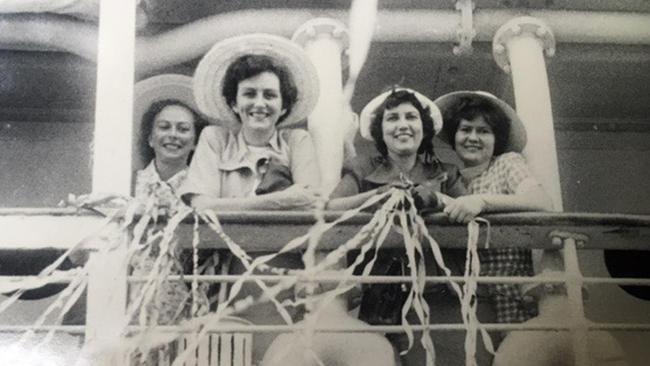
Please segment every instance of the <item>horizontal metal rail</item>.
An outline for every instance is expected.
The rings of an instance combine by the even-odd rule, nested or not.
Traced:
[[[493,214],[484,216],[490,223],[490,248],[504,247],[516,242],[518,247],[542,249],[559,249],[562,244],[549,240],[552,231],[557,230],[580,234],[590,238],[586,243],[578,243],[579,249],[603,249],[650,250],[650,215],[599,214],[591,213],[514,213],[510,214]],[[104,218],[95,214],[67,209],[0,209],[0,227],[2,234],[0,249],[31,249],[52,248],[67,249],[101,229]],[[315,220],[313,214],[306,212],[276,212],[259,211],[255,212],[226,212],[218,215],[226,234],[248,251],[275,251],[294,238],[307,234]],[[438,214],[425,217],[427,228],[442,248],[466,248],[467,230],[464,225],[450,223],[444,215]],[[318,248],[325,250],[334,249],[358,232],[361,227],[369,222],[373,215],[364,213],[338,225],[324,234]],[[200,225],[201,248],[227,248],[221,238],[206,225]],[[193,233],[193,221],[187,220],[176,229],[180,242],[189,247]],[[391,233],[385,243],[385,247],[397,247],[402,245],[400,233]],[[330,222],[340,216],[339,212],[326,212],[325,219]],[[483,247],[486,228],[482,225],[479,246]],[[265,239],[272,236],[276,239],[272,243]]]
[[[286,333],[307,330],[305,326],[300,324],[292,325],[217,325],[207,328],[214,332],[248,332],[271,333]],[[529,324],[525,323],[514,324],[482,323],[481,327],[489,331],[503,330],[508,331],[520,330],[525,331],[571,331],[571,325],[564,323]],[[401,333],[405,331],[405,327],[398,325],[385,326],[381,325],[327,326],[320,325],[309,329],[321,332],[331,332],[335,333],[350,332],[370,332],[393,333]],[[650,323],[638,324],[614,323],[610,324],[602,323],[587,325],[587,330],[619,330],[650,331]],[[408,327],[414,331],[428,330],[433,331],[466,331],[466,326],[461,323],[447,323],[445,324],[413,325]],[[174,332],[193,333],[197,330],[180,326],[158,326],[157,330],[161,332]],[[127,331],[135,332],[150,328],[135,326],[130,326]]]
[[[195,280],[202,282],[214,282],[233,283],[240,280],[251,282],[259,280],[269,283],[275,283],[297,278],[298,282],[311,281],[322,283],[336,283],[344,281],[352,283],[407,283],[413,280],[408,276],[352,276],[348,277],[332,275],[303,276],[299,275],[250,275],[242,279],[240,275],[171,275],[166,278],[167,281],[176,281],[191,282]],[[567,280],[562,276],[532,277],[481,276],[470,279],[478,283],[537,284],[562,284]],[[650,279],[639,278],[583,277],[583,283],[593,285],[603,284],[620,285],[629,285],[650,286]],[[447,283],[451,282],[464,283],[467,279],[461,276],[425,276],[424,281],[428,283]],[[38,276],[0,276],[0,282],[5,281],[17,282],[31,279]],[[128,276],[128,282],[135,283],[148,281],[146,276]],[[72,278],[66,279],[57,279],[47,283],[71,283]]]
[[[252,332],[257,333],[287,333],[307,330],[302,324],[286,325],[217,325],[206,326],[209,332],[214,333]],[[489,331],[512,331],[516,330],[523,331],[569,331],[572,327],[565,323],[537,323],[533,324],[521,323],[516,324],[482,323],[481,327]],[[385,326],[381,325],[327,326],[319,325],[308,329],[318,332],[331,332],[335,333],[352,332],[399,333],[405,332],[405,327],[398,325]],[[1,325],[0,332],[13,333],[20,333],[29,331],[38,332],[54,331],[75,334],[83,334],[86,330],[85,326],[57,325],[32,326],[28,325]],[[650,331],[650,323],[592,323],[587,325],[587,330],[594,331],[603,330],[645,332]],[[132,334],[142,331],[164,333],[197,333],[195,328],[179,325],[174,326],[168,325],[158,325],[154,331],[148,326],[138,326],[132,325],[125,330]],[[410,330],[417,331],[427,330],[434,331],[465,331],[466,327],[461,323],[443,323],[439,324],[419,325],[409,325]]]

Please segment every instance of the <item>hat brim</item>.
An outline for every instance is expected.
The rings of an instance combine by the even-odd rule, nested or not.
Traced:
[[[443,128],[443,120],[441,112],[436,104],[427,97],[420,93],[410,88],[397,87],[381,94],[372,99],[363,109],[359,117],[359,132],[364,139],[373,140],[370,131],[370,126],[377,112],[377,110],[390,94],[396,91],[404,90],[413,93],[419,101],[424,107],[429,107],[429,112],[434,125],[434,131],[436,135]]]
[[[282,37],[266,34],[252,34],[227,39],[215,44],[201,60],[198,65],[193,78],[193,86],[195,98],[199,109],[204,114],[231,128],[239,128],[239,120],[222,94],[222,87],[226,71],[231,64],[240,57],[247,55],[262,55],[267,56],[284,65],[288,70],[297,88],[297,100],[291,110],[276,127],[280,128],[294,125],[305,119],[314,110],[319,94],[319,81],[317,71],[305,52],[298,44]]]
[[[147,137],[142,136],[142,118],[152,104],[159,101],[171,99],[178,100],[196,111],[199,111],[194,98],[192,87],[192,78],[186,75],[174,74],[164,74],[151,77],[136,83],[134,89],[133,127],[132,154],[132,169],[137,170],[142,169],[148,163],[141,154],[140,146]]]
[[[516,112],[509,104],[489,93],[481,91],[458,91],[443,95],[434,101],[438,106],[444,116],[448,116],[448,111],[452,108],[463,98],[478,98],[483,100],[502,111],[508,118],[510,122],[510,133],[508,139],[508,143],[505,148],[504,152],[522,152],[526,145],[527,141],[527,134],[523,122]],[[453,141],[450,141],[448,134],[444,133],[439,136],[441,140],[453,146]]]

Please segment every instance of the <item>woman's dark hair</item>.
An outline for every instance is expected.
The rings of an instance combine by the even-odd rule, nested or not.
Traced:
[[[237,59],[230,65],[226,71],[222,88],[222,94],[230,106],[234,105],[236,101],[238,86],[241,81],[258,75],[264,72],[271,72],[278,77],[280,86],[280,91],[282,98],[282,106],[286,112],[279,118],[278,123],[282,121],[289,114],[297,99],[298,92],[294,81],[288,69],[268,56],[260,55],[246,55]]]
[[[497,106],[483,98],[477,97],[463,97],[450,108],[448,108],[443,117],[444,121],[443,132],[454,149],[455,149],[455,136],[461,120],[472,121],[478,116],[482,116],[485,121],[491,128],[495,136],[495,141],[494,156],[501,155],[505,150],[509,142],[510,126],[510,120],[504,112]]]
[[[165,99],[152,103],[142,117],[140,128],[140,140],[138,143],[138,151],[143,161],[147,162],[152,160],[156,156],[153,150],[149,145],[148,141],[152,132],[155,118],[165,107],[175,105],[183,107],[190,111],[194,119],[194,126],[196,134],[194,143],[197,143],[200,134],[203,128],[207,125],[207,121],[202,118],[194,109],[182,101],[175,99]],[[191,160],[192,152],[189,157],[188,162]]]
[[[430,162],[435,158],[433,140],[435,134],[434,123],[430,114],[430,110],[428,106],[423,106],[417,98],[414,93],[406,90],[396,90],[394,89],[377,108],[374,113],[374,116],[370,124],[370,133],[375,143],[376,148],[383,157],[388,156],[388,150],[383,137],[382,123],[385,110],[394,108],[404,103],[409,103],[415,107],[419,112],[423,130],[423,138],[417,152],[419,154],[425,154],[425,161]]]

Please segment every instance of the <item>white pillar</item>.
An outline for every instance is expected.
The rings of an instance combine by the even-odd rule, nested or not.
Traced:
[[[496,61],[503,70],[512,74],[513,85],[517,112],[523,121],[527,130],[528,140],[524,153],[531,169],[550,195],[556,210],[563,211],[555,137],[549,87],[544,56],[552,56],[555,52],[555,38],[550,28],[540,20],[530,17],[519,17],[509,21],[499,28],[493,39],[493,53]],[[563,245],[563,253],[557,250],[537,251],[533,253],[535,263],[538,267],[535,272],[549,273],[564,271],[568,279],[573,279],[566,284],[569,297],[564,293],[556,293],[550,289],[539,294],[539,319],[544,320],[564,321],[572,323],[571,338],[575,366],[585,366],[589,364],[588,359],[583,301],[579,281],[579,272],[574,239],[562,240],[561,236],[553,236],[553,242]],[[557,319],[565,315],[567,319]]]
[[[98,43],[97,84],[93,153],[92,188],[93,193],[110,193],[129,195],[131,190],[131,154],[134,70],[135,25],[135,0],[114,0],[101,2]]]
[[[129,195],[131,190],[131,154],[134,71],[135,15],[136,4],[134,0],[114,0],[101,2],[99,24],[95,131],[94,133],[92,187],[94,193],[102,192]],[[128,235],[118,223],[106,228],[107,240],[97,238],[100,251],[92,253],[86,266],[89,270],[86,318],[86,338],[82,357],[76,364],[111,365],[128,364],[120,344],[126,322],[127,275],[126,248]]]
[[[308,121],[308,128],[316,149],[320,166],[323,193],[327,195],[334,189],[340,179],[340,174],[343,161],[343,141],[346,128],[345,124],[348,119],[343,117],[342,66],[341,55],[348,43],[347,32],[344,25],[338,21],[327,18],[316,18],[305,23],[297,29],[293,36],[293,40],[302,46],[315,66],[318,73],[320,85],[320,95],[316,106]]]
[[[519,17],[511,20],[499,28],[493,39],[493,53],[496,61],[502,69],[512,75],[516,106],[517,112],[523,121],[527,130],[528,142],[524,154],[532,171],[551,197],[556,210],[562,211],[563,209],[550,95],[544,55],[552,56],[555,51],[555,41],[552,31],[542,21],[529,17]]]

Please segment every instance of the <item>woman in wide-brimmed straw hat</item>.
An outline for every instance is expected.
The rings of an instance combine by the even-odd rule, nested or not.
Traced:
[[[183,200],[199,210],[251,210],[310,209],[318,201],[319,170],[312,141],[306,130],[295,127],[306,119],[315,106],[319,92],[318,77],[315,68],[302,48],[286,38],[265,34],[254,34],[230,38],[215,44],[199,63],[194,75],[193,86],[196,102],[201,112],[218,122],[204,129],[201,135],[184,184],[180,189]],[[284,320],[273,305],[269,302],[254,305],[238,314],[257,324],[283,324]],[[254,335],[253,358],[256,363],[276,334],[262,333]],[[285,253],[274,259],[274,265],[289,268],[299,268],[303,265],[299,253]],[[245,283],[238,296],[257,298],[262,295],[260,289],[255,283]],[[234,260],[229,272],[236,274],[245,272],[244,265]],[[291,292],[283,293],[279,297],[290,296]]]
[[[463,197],[444,210],[453,221],[467,222],[481,212],[547,210],[551,209],[549,200],[541,185],[530,172],[521,153],[526,144],[527,138],[524,126],[518,115],[508,104],[489,93],[478,91],[460,91],[447,94],[438,98],[435,102],[443,112],[445,124],[441,138],[450,144],[466,167],[460,171],[471,195]]]
[[[443,95],[435,101],[443,112],[445,124],[441,137],[451,145],[465,166],[460,172],[468,191],[468,195],[458,198],[445,207],[444,211],[452,221],[467,222],[481,213],[503,211],[539,211],[552,209],[551,202],[543,188],[530,171],[521,153],[526,144],[526,133],[523,123],[515,111],[508,104],[489,93],[477,91],[461,91]],[[494,276],[529,276],[533,274],[531,251],[527,249],[515,248],[499,248],[480,251],[481,275]],[[520,322],[531,318],[535,312],[522,304],[519,286],[506,284],[486,285],[495,306],[497,322]]]
[[[176,191],[185,179],[189,161],[201,131],[206,124],[205,119],[198,113],[192,90],[192,79],[188,76],[176,74],[163,74],[137,82],[134,92],[134,111],[133,166],[136,170],[135,197],[144,197],[154,194],[158,200],[158,205],[170,208],[181,203]]]
[[[316,70],[302,49],[294,43],[284,38],[265,34],[254,34],[227,39],[216,44],[201,60],[194,75],[194,92],[199,110],[218,121],[217,125],[206,128],[200,138],[186,181],[181,190],[185,201],[198,209],[307,209],[314,205],[317,198],[316,189],[319,183],[319,171],[312,142],[307,132],[301,129],[289,129],[305,119],[315,106],[319,91]]]
[[[433,138],[442,128],[442,117],[438,108],[430,99],[418,92],[408,88],[396,87],[377,96],[366,105],[360,115],[360,135],[366,139],[374,141],[376,147],[379,152],[378,156],[360,156],[349,162],[344,167],[341,181],[329,197],[328,209],[347,209],[359,206],[373,195],[391,185],[401,184],[405,178],[413,183],[412,193],[420,210],[440,210],[443,204],[440,192],[455,196],[465,193],[454,165],[441,163],[435,156],[433,146]]]
[[[441,162],[435,157],[433,137],[442,129],[443,119],[438,107],[427,97],[410,88],[396,87],[373,98],[362,110],[359,120],[361,137],[374,141],[378,154],[374,156],[359,156],[345,165],[341,181],[329,197],[328,209],[347,209],[361,205],[371,197],[393,186],[409,189],[418,211],[438,212],[454,197],[464,194],[465,190],[455,166]],[[403,290],[401,284],[374,284],[364,287],[359,314],[360,319],[375,325],[396,325],[401,323],[402,316],[401,312],[408,293]],[[387,249],[380,252],[373,265],[372,275],[404,275],[401,270],[409,265],[403,249]],[[400,334],[390,334],[390,338],[395,348],[402,352],[407,347]],[[435,269],[428,269],[429,273],[436,274]],[[433,339],[437,346],[439,339]]]
[[[140,81],[134,87],[134,105],[133,166],[136,170],[134,194],[136,198],[145,201],[154,199],[159,213],[165,212],[171,216],[183,205],[177,190],[185,180],[189,161],[194,150],[200,133],[207,122],[198,111],[192,91],[192,77],[178,74],[162,74]],[[173,324],[189,316],[190,290],[184,283],[175,281],[164,281],[159,286],[150,304],[147,305],[147,318],[149,322],[159,324]],[[137,251],[130,261],[133,276],[147,276],[156,268],[155,263],[161,249],[154,243],[151,251]],[[176,247],[169,255],[174,258],[168,274],[177,275],[191,271],[191,267],[184,270],[182,257],[180,247]],[[158,351],[148,353],[146,358],[149,365],[158,363]],[[142,284],[133,284],[130,288],[131,298],[135,298],[142,289]],[[196,300],[207,308],[207,296]],[[166,350],[174,345],[165,345]]]

